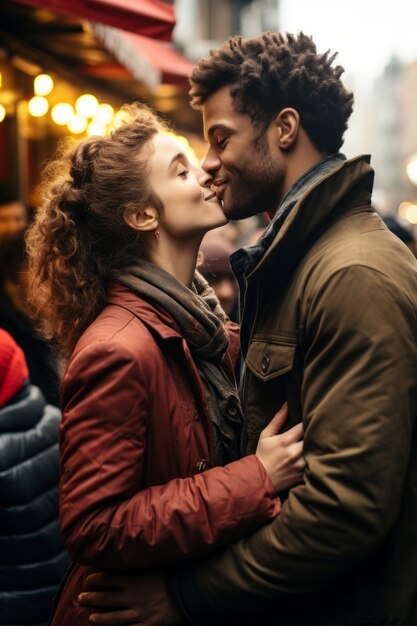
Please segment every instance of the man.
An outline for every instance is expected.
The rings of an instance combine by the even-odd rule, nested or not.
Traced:
[[[191,76],[192,105],[202,109],[205,133],[211,144],[203,164],[229,217],[238,220],[266,210],[273,219],[259,243],[236,253],[231,259],[241,290],[241,345],[245,364],[241,389],[246,413],[246,452],[254,450],[259,433],[285,399],[289,406],[288,427],[301,419],[305,429],[304,447],[307,466],[304,483],[291,490],[276,521],[211,556],[167,575],[167,585],[171,598],[191,624],[252,623],[286,626],[384,625],[409,626],[417,625],[417,323],[417,269],[415,257],[386,228],[370,206],[373,175],[368,156],[347,161],[339,152],[354,98],[341,84],[342,67],[333,67],[334,56],[318,53],[310,37],[266,34],[246,41],[236,36],[197,65]],[[157,579],[144,578],[130,601],[132,623],[169,624],[179,618]],[[114,594],[112,605],[129,606],[128,584],[124,593]],[[116,613],[98,616],[96,623],[116,624]],[[113,577],[98,575],[91,582],[115,585]],[[98,601],[97,593],[84,599]]]

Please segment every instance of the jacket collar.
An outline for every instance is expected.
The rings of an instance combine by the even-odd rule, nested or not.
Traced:
[[[271,244],[255,268],[249,273],[248,278],[269,266],[272,258],[275,266],[282,264],[286,274],[295,267],[309,243],[324,226],[339,216],[356,210],[360,207],[370,206],[374,175],[374,172],[370,165],[370,155],[363,155],[350,160],[340,162],[332,172],[320,180],[303,194],[291,209]]]
[[[107,304],[121,307],[127,310],[140,320],[144,324],[149,327],[163,340],[182,338],[178,327],[172,317],[166,311],[138,296],[126,287],[119,284],[113,284],[108,288]]]

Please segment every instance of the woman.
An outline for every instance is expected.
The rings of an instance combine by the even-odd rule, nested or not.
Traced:
[[[256,454],[239,460],[242,414],[232,375],[236,341],[228,343],[224,315],[211,289],[194,268],[202,235],[226,221],[214,193],[201,188],[178,144],[166,135],[164,126],[150,110],[136,105],[129,110],[130,120],[106,138],[87,138],[58,163],[59,175],[50,182],[47,199],[28,238],[34,286],[34,301],[48,337],[54,337],[69,360],[62,388],[63,420],[61,438],[61,523],[67,547],[75,561],[58,603],[53,623],[61,626],[87,624],[89,611],[76,602],[90,568],[131,570],[174,561],[209,550],[251,530],[278,515],[281,506],[275,494],[300,480],[303,466],[299,427],[282,437],[264,437]]]

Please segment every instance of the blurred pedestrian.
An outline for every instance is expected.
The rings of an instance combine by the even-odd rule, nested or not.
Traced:
[[[28,212],[24,204],[17,199],[4,197],[0,199],[0,240],[4,235],[26,228],[28,221]]]
[[[61,431],[61,523],[66,543],[75,563],[60,596],[53,622],[57,626],[87,625],[89,609],[76,602],[88,574],[100,567],[131,571],[164,563],[176,567],[177,560],[205,552],[274,518],[281,509],[276,493],[299,481],[303,466],[300,425],[283,436],[274,434],[286,413],[285,406],[263,435],[256,453],[240,460],[241,409],[233,375],[233,358],[236,354],[236,326],[227,320],[211,288],[194,267],[204,233],[227,222],[214,193],[201,188],[180,145],[165,133],[165,127],[147,107],[133,106],[126,109],[127,121],[107,138],[93,137],[83,140],[55,164],[44,202],[27,237],[34,285],[32,303],[40,315],[46,335],[56,340],[69,361],[62,387],[63,421]]]
[[[383,219],[385,223],[389,230],[399,238],[410,250],[417,258],[417,247],[415,238],[412,232],[408,229],[403,226],[396,217],[390,215],[388,216],[384,216]]]
[[[237,306],[237,302],[238,286],[230,264],[230,256],[236,250],[228,241],[221,236],[212,234],[214,235],[204,238],[200,248],[202,255],[201,265],[199,265],[199,270],[213,289],[223,309],[228,317],[233,321],[237,321],[238,317]]]
[[[312,626],[337,625],[416,626],[417,620],[417,262],[399,240],[393,236],[370,206],[374,174],[367,155],[348,160],[340,152],[354,100],[340,79],[343,70],[329,51],[319,54],[312,39],[305,35],[265,33],[253,38],[233,37],[198,63],[191,76],[192,105],[202,111],[205,134],[210,146],[201,167],[212,177],[206,184],[215,190],[227,218],[242,219],[266,210],[273,220],[257,243],[233,254],[232,263],[241,291],[241,348],[245,362],[241,387],[246,416],[244,438],[247,453],[254,451],[261,430],[284,400],[289,401],[288,425],[304,422],[306,466],[303,483],[291,489],[281,513],[274,521],[222,550],[164,578],[138,581],[136,590],[117,595],[117,607],[129,607],[132,622],[167,626],[173,599],[189,623],[201,625],[217,623]],[[95,623],[110,623],[111,616],[103,614]],[[159,600],[157,608],[150,600],[157,589]],[[163,591],[167,581],[171,599]],[[134,607],[124,600],[135,597]],[[99,606],[100,595],[92,596]]]
[[[41,390],[29,382],[29,374],[23,352],[8,333],[0,328],[0,625],[46,625],[52,609],[53,600],[61,580],[69,564],[69,558],[64,549],[59,526],[58,499],[59,465],[58,438],[60,415],[59,409],[47,404]]]
[[[6,233],[0,240],[0,326],[9,332],[23,350],[28,365],[31,382],[42,390],[47,402],[56,406],[60,405],[59,392],[59,378],[57,361],[49,344],[41,338],[31,319],[31,311],[28,299],[28,272],[25,239],[26,229],[20,228],[14,231]]]

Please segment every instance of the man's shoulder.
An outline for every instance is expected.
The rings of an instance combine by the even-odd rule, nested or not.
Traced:
[[[352,274],[352,278],[357,275],[357,268],[361,268],[372,280],[372,276],[384,279],[388,282],[394,281],[398,288],[407,292],[414,289],[417,295],[417,261],[405,245],[386,228],[379,216],[370,211],[360,211],[344,217],[334,222],[312,246],[304,257],[299,270],[302,275],[307,276],[311,285],[318,287],[324,283],[332,276],[339,273]]]

